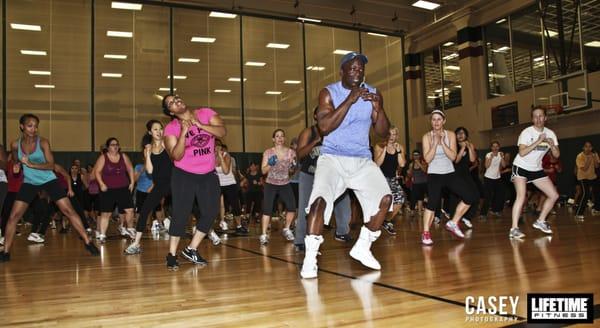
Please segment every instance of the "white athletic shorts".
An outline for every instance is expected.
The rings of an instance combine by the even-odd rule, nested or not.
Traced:
[[[362,208],[365,223],[369,221],[371,216],[375,215],[379,210],[379,206],[382,199],[385,195],[391,195],[391,191],[385,178],[380,168],[369,158],[363,158],[339,156],[326,154],[322,154],[318,159],[315,174],[313,188],[309,200],[308,206],[305,210],[307,214],[310,212],[310,207],[318,197],[322,197],[326,202],[326,207],[324,215],[325,224],[328,224],[331,218],[335,200],[348,189],[353,189],[359,201]]]

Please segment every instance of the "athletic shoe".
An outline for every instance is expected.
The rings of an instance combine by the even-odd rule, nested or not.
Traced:
[[[350,234],[339,234],[335,233],[334,236],[335,240],[338,241],[349,243],[353,241],[353,239]]]
[[[96,246],[91,240],[89,243],[84,245],[84,246],[89,253],[93,256],[99,256],[100,254],[100,252]]]
[[[214,246],[221,244],[221,240],[219,236],[215,233],[215,231],[211,229],[208,235],[208,239],[211,241]]]
[[[370,249],[373,242],[377,240],[381,234],[381,230],[377,231],[371,231],[366,227],[362,226],[359,236],[356,242],[352,248],[349,254],[352,258],[360,262],[365,266],[376,271],[381,269],[381,265],[373,255]]]
[[[525,235],[525,234],[521,232],[519,228],[518,227],[516,228],[511,228],[509,232],[509,238],[512,239],[520,239],[526,236]]]
[[[166,261],[167,269],[171,271],[177,271],[179,268],[179,264],[177,260],[177,256],[175,255],[171,255],[169,252],[166,257]]]
[[[436,216],[435,218],[434,216],[434,222],[435,224],[439,224],[441,223],[441,219],[440,218]]]
[[[464,234],[463,233],[455,222],[451,220],[447,222],[445,226],[448,231],[452,233],[455,237],[462,239],[464,238]]]
[[[30,233],[27,239],[29,241],[30,241],[38,243],[44,243],[45,241],[39,234],[35,233]]]
[[[10,261],[10,253],[2,252],[0,252],[0,262],[6,262]]]
[[[86,232],[89,236],[90,234],[91,236],[92,230],[91,228],[87,228],[86,231]]]
[[[384,221],[382,225],[383,230],[387,232],[388,234],[392,235],[396,235],[396,231],[395,231],[393,223],[389,221]]]
[[[300,274],[302,278],[307,279],[317,278],[318,274],[317,256],[320,255],[319,250],[320,245],[322,244],[324,240],[322,236],[318,235],[307,235],[304,240],[305,250],[305,254]]]
[[[208,262],[200,256],[197,250],[186,247],[181,251],[181,255],[192,263],[200,265],[204,265],[208,264]]]
[[[468,219],[463,217],[461,220],[466,227],[470,229],[473,227],[473,226],[470,220]]]
[[[170,217],[168,217],[163,220],[163,225],[165,230],[168,231],[170,226],[171,221]]]
[[[128,233],[127,229],[122,226],[118,226],[118,228],[117,228],[121,236],[124,236],[129,237],[129,233]]]
[[[548,234],[552,234],[552,229],[551,231],[549,224],[545,221],[541,221],[537,220],[533,223],[533,227],[540,230],[545,233]]]
[[[155,219],[156,220],[153,220],[152,224],[151,231],[154,232],[160,231],[160,226],[159,221]]]
[[[225,221],[221,221],[219,224],[219,228],[220,226],[221,230],[226,231],[228,230],[228,226],[226,222]]]
[[[246,228],[242,226],[236,228],[235,233],[238,235],[247,235],[249,233],[247,229],[248,228]]]
[[[141,252],[141,248],[139,245],[131,244],[124,250],[124,254],[127,255],[131,255],[140,254]]]
[[[104,244],[106,241],[106,235],[102,234],[101,233],[97,239],[99,243]]]
[[[294,248],[296,252],[305,252],[305,244],[294,244]]]
[[[259,241],[261,245],[265,245],[269,243],[269,238],[267,234],[261,234],[259,238]]]
[[[431,239],[431,235],[429,231],[424,231],[422,234],[421,239],[423,244],[426,245],[431,245],[433,244],[433,240]]]
[[[295,238],[293,233],[290,229],[286,228],[285,227],[282,231],[283,236],[284,236],[287,241],[293,241]]]
[[[135,228],[127,228],[127,230],[128,234],[131,239],[135,239],[136,235],[137,232]]]

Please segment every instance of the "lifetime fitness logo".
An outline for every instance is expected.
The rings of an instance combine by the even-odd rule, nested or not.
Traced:
[[[465,299],[465,322],[474,323],[512,322],[519,320],[516,313],[519,300],[519,296],[467,296]]]
[[[594,311],[593,294],[562,294],[558,293],[550,294],[536,294],[527,294],[527,311],[528,323],[565,323],[569,324],[580,323],[593,323],[594,317]]]

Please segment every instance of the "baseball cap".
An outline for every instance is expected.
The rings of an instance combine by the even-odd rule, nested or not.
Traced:
[[[355,58],[359,58],[363,63],[364,64],[368,63],[368,60],[366,56],[358,52],[351,52],[345,55],[344,55],[340,61],[340,69],[346,63],[355,59]]]

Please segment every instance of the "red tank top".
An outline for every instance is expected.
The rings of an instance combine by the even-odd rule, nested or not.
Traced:
[[[129,179],[127,173],[127,169],[125,164],[124,159],[122,154],[120,154],[119,161],[116,163],[111,162],[107,154],[104,154],[105,159],[105,163],[102,172],[102,178],[108,189],[117,189],[127,187],[129,184]]]

